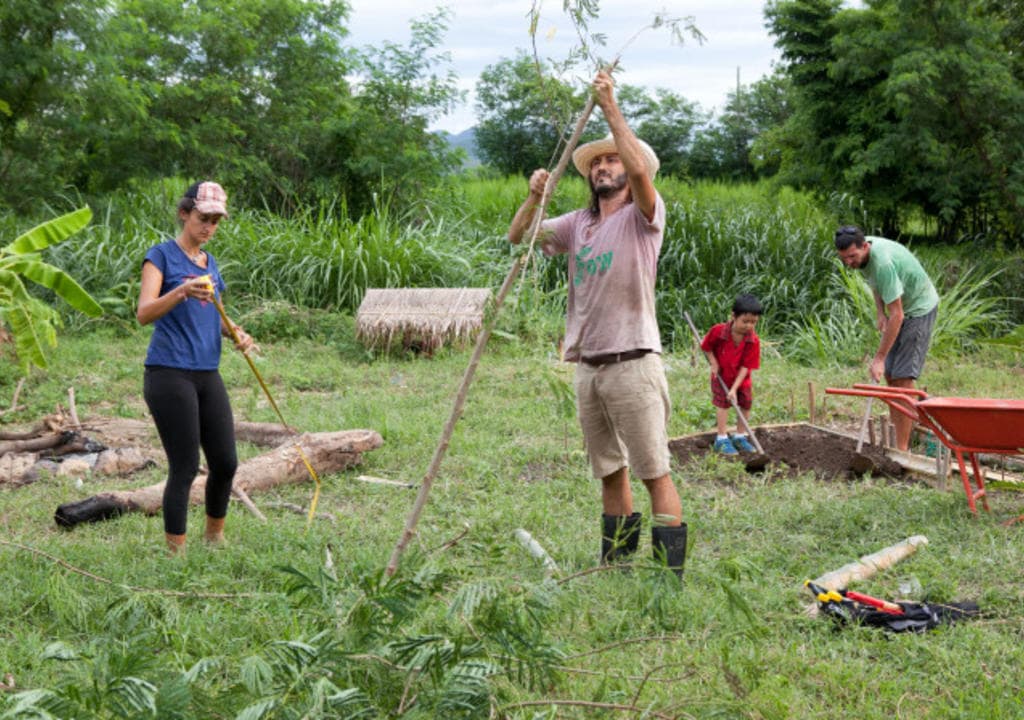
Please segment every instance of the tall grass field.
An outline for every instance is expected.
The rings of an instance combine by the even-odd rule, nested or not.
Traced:
[[[316,520],[288,510],[310,506],[312,485],[289,485],[252,497],[267,522],[232,502],[224,548],[198,542],[203,509],[192,508],[187,555],[166,556],[161,519],[136,513],[62,532],[52,521],[56,506],[102,492],[147,486],[164,479],[163,464],[125,478],[49,475],[22,487],[0,487],[0,718],[296,719],[305,718],[678,718],[1024,718],[1024,525],[1002,523],[1024,513],[1024,496],[1008,482],[991,492],[991,512],[972,515],[956,481],[944,491],[920,479],[791,477],[777,468],[756,476],[714,455],[673,469],[691,536],[683,582],[650,559],[649,510],[642,484],[633,488],[645,521],[640,552],[629,570],[600,568],[600,483],[590,477],[571,403],[572,369],[556,355],[565,293],[564,262],[536,259],[501,313],[412,543],[393,577],[383,571],[415,501],[416,489],[363,482],[360,474],[418,485],[431,459],[470,355],[469,347],[443,348],[430,359],[403,351],[371,352],[355,341],[353,314],[366,287],[496,286],[515,259],[504,231],[525,190],[525,180],[485,180],[454,186],[444,207],[389,208],[354,222],[339,207],[310,208],[286,220],[244,208],[232,213],[210,245],[227,280],[226,305],[263,348],[255,362],[289,423],[304,432],[370,428],[385,439],[357,468],[325,475]],[[877,341],[864,285],[839,267],[829,242],[844,211],[765,187],[684,186],[666,182],[661,187],[669,212],[658,290],[675,437],[713,427],[707,370],[681,323],[684,309],[703,327],[724,318],[737,291],[755,291],[765,302],[763,368],[755,373],[754,423],[807,421],[814,392],[817,424],[856,428],[864,402],[822,393],[864,379],[863,360]],[[180,188],[169,183],[94,204],[95,224],[53,250],[47,259],[72,273],[109,311],[100,322],[67,316],[47,371],[30,371],[19,391],[20,410],[3,414],[4,430],[26,427],[66,402],[73,386],[82,423],[100,415],[148,419],[142,395],[142,361],[150,332],[133,321],[140,260],[147,247],[175,231],[172,209]],[[915,245],[941,289],[940,330],[922,382],[935,395],[1019,398],[1022,366],[1018,347],[990,344],[1020,322],[1020,257],[996,248],[921,246]],[[810,612],[813,599],[801,583],[915,534],[930,540],[915,555],[855,586],[870,595],[932,602],[975,601],[982,617],[917,635],[837,625]],[[278,420],[243,358],[226,351],[221,365],[237,420]],[[0,409],[8,407],[22,372],[9,354],[0,358]],[[583,185],[564,181],[553,213],[584,204]],[[521,546],[515,531],[526,530],[555,563],[550,568]],[[4,238],[26,228],[22,220],[0,217]],[[264,451],[242,443],[242,461]]]

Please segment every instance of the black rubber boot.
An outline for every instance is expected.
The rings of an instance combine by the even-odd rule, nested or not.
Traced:
[[[628,516],[620,516],[603,514],[601,560],[602,564],[612,564],[620,562],[630,555],[636,552],[638,547],[642,515],[638,511]]]
[[[684,523],[679,526],[665,527],[652,527],[652,549],[655,560],[663,562],[681,578],[683,574],[687,547],[687,525]]]

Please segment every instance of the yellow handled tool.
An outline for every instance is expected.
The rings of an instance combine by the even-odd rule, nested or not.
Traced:
[[[315,490],[307,518],[307,530],[313,518],[318,502],[321,486],[321,481],[302,449],[300,444],[296,443],[296,448],[307,470],[315,483]],[[242,353],[281,422],[286,428],[291,429],[285,420],[279,408],[252,359],[246,351]],[[220,298],[215,293],[213,300],[223,322],[236,346],[240,345],[240,340],[235,325],[231,322],[226,313]]]

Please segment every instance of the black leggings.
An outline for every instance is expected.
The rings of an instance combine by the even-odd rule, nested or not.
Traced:
[[[213,518],[225,518],[237,463],[233,417],[227,392],[218,371],[192,371],[156,366],[146,368],[144,376],[144,398],[157,427],[168,461],[168,476],[163,498],[164,532],[177,535],[185,534],[190,489],[199,468],[199,447],[203,449],[209,471],[205,494],[206,514]]]

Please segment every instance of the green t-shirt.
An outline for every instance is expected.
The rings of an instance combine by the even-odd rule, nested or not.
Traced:
[[[868,264],[862,270],[869,285],[881,298],[885,306],[898,298],[902,298],[903,313],[907,317],[919,317],[927,314],[938,304],[939,298],[933,283],[915,256],[901,243],[879,237],[869,236],[865,238],[871,245]]]

